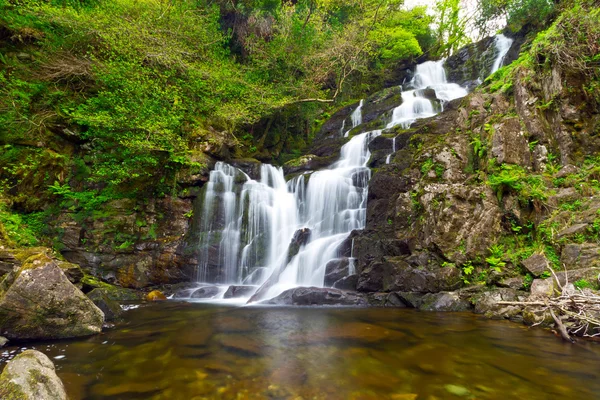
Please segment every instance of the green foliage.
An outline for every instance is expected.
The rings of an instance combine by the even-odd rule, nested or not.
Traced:
[[[554,2],[549,0],[479,0],[477,9],[476,24],[479,29],[485,32],[489,32],[494,29],[493,22],[500,19],[506,19],[507,24],[513,32],[518,32],[524,25],[542,26],[547,22],[554,9]]]
[[[468,261],[461,266],[462,275],[461,273],[461,278],[464,284],[470,284],[470,280],[473,274],[475,268],[472,263],[471,261]]]
[[[467,24],[469,20],[468,16],[463,15],[463,8],[460,0],[437,0],[434,7],[435,13],[435,29],[436,41],[435,46],[432,50],[433,57],[446,57],[460,48],[469,42],[468,29]]]
[[[581,279],[575,282],[574,281],[574,286],[577,288],[582,290],[587,288],[588,289],[594,289],[595,287],[596,286],[584,279]]]
[[[503,267],[507,264],[503,260],[505,253],[504,247],[501,245],[495,245],[488,249],[490,252],[490,256],[485,259],[488,264],[490,268],[498,272],[501,272]]]

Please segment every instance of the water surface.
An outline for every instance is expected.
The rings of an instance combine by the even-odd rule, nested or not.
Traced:
[[[126,321],[104,334],[84,339],[37,344],[36,348],[52,358],[72,400],[83,399],[391,399],[399,400],[418,399],[600,399],[600,346],[592,343],[565,344],[548,332],[503,321],[490,321],[471,314],[428,313],[399,309],[295,308],[237,307],[165,301],[126,312]],[[4,354],[18,349],[9,347]]]

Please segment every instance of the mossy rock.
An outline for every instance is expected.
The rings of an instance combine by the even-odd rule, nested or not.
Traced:
[[[106,283],[91,275],[85,275],[81,280],[84,293],[88,293],[98,288],[103,290],[103,291],[109,299],[117,302],[138,301],[143,299],[143,294],[135,290],[124,288]]]
[[[104,314],[76,287],[72,284],[59,266],[47,254],[41,253],[32,256],[25,261],[18,271],[11,273],[4,279],[0,288],[0,329],[7,338],[21,340],[53,339],[86,336],[100,333],[104,320]]]
[[[54,366],[52,362],[47,356],[40,352],[35,350],[27,350],[19,355],[9,362],[0,376],[0,398],[4,400],[67,400],[67,396],[63,384],[56,374]]]

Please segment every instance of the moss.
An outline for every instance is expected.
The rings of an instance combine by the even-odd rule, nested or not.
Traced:
[[[0,399],[7,400],[29,400],[25,394],[18,385],[15,384],[3,374],[0,378]]]
[[[89,292],[97,288],[103,289],[104,292],[109,299],[116,301],[133,301],[140,300],[142,296],[140,293],[133,290],[120,287],[103,282],[97,278],[91,275],[83,275],[85,276],[80,280],[83,285],[83,292]]]

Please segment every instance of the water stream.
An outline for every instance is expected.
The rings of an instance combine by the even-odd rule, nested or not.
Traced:
[[[427,313],[403,309],[376,309],[231,307],[183,302],[165,302],[142,307],[127,312],[127,321],[102,334],[88,338],[38,343],[33,345],[51,358],[71,400],[183,400],[198,399],[247,400],[291,399],[338,400],[461,399],[499,400],[597,399],[600,392],[600,347],[592,343],[567,344],[540,329],[531,329],[506,321],[495,321],[469,314],[447,313]],[[14,346],[1,349],[0,368],[6,359],[22,350]]]

